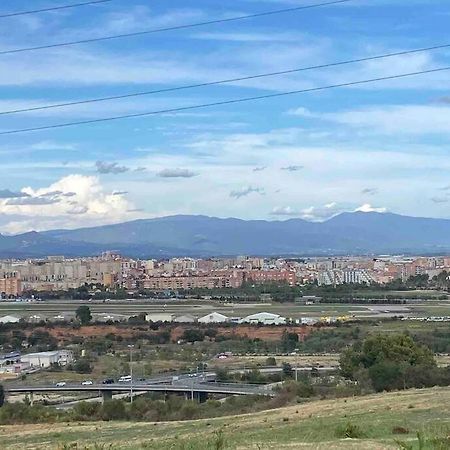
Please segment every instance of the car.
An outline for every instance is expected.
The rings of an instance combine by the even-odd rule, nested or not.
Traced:
[[[62,381],[63,382],[58,382],[56,383],[56,387],[62,387],[66,386],[66,382]]]
[[[83,385],[93,385],[93,381],[89,380],[86,380],[81,383]]]
[[[125,375],[127,376],[121,376],[118,381],[120,383],[124,383],[131,382],[132,380],[131,376],[129,375]]]
[[[114,382],[114,379],[109,378],[111,379],[106,379],[102,381],[102,384],[114,384],[115,380]]]

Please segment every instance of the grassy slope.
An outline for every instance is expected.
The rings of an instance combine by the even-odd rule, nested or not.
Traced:
[[[162,423],[125,423],[121,422],[10,426],[0,426],[0,440],[2,448],[33,449],[69,448],[68,443],[78,442],[78,448],[108,448],[111,443],[114,449],[210,449],[215,448],[216,433],[222,429],[227,449],[281,449],[285,448],[320,449],[391,449],[398,448],[393,442],[398,437],[391,432],[396,425],[410,429],[410,435],[399,436],[403,440],[412,440],[417,431],[435,432],[443,435],[450,427],[450,387],[384,394],[348,399],[318,401],[286,408],[242,416],[184,422]],[[360,426],[367,435],[364,439],[357,440],[339,439],[335,437],[336,427],[349,421]],[[108,445],[94,447],[95,443]]]

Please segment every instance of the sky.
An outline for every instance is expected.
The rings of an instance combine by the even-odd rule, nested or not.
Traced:
[[[88,226],[178,214],[192,214],[249,219],[284,220],[295,217],[319,222],[345,211],[385,211],[414,216],[450,218],[450,70],[432,74],[261,100],[92,124],[0,136],[0,233]],[[0,54],[0,113],[4,111],[195,84],[329,63],[430,46],[449,44],[448,25],[450,6],[440,0],[354,0],[344,4],[199,27],[86,44],[10,54]],[[357,81],[450,66],[450,48],[285,75],[96,103],[0,116],[0,132],[19,129],[184,107]],[[322,2],[313,0],[236,0],[224,3],[211,0],[171,1],[115,0],[101,4],[0,19],[0,51],[194,23]],[[30,9],[29,0],[3,1],[0,14]],[[33,9],[76,3],[72,0],[33,0]]]

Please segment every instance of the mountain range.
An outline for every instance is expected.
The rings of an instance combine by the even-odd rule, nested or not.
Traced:
[[[311,222],[300,219],[291,219],[283,221],[246,220],[232,218],[224,219],[204,216],[182,215],[138,220],[110,225],[70,230],[54,230],[42,232],[30,232],[12,236],[0,235],[0,258],[36,258],[51,255],[64,255],[69,257],[97,255],[103,251],[112,250],[132,257],[157,258],[180,256],[221,256],[245,254],[266,256],[275,255],[282,256],[405,253],[436,254],[450,252],[450,220],[442,219],[411,217],[388,213],[355,212],[341,214],[323,222]]]

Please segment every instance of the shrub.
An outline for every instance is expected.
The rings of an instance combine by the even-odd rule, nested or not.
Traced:
[[[82,401],[82,402],[76,404],[72,411],[73,419],[75,420],[84,421],[95,420],[99,418],[99,415],[102,405],[98,403],[95,403]]]
[[[401,426],[394,426],[392,430],[392,434],[409,434],[409,429]]]
[[[268,366],[276,366],[276,359],[273,357],[268,357],[265,364]]]
[[[90,363],[88,359],[84,358],[80,358],[74,363],[73,368],[77,373],[83,374],[87,374],[92,372],[92,368]]]
[[[120,400],[110,400],[103,403],[102,409],[101,416],[102,414],[102,419],[107,421],[114,420],[119,420],[126,419],[126,414],[125,403]]]
[[[366,436],[359,426],[354,424],[350,422],[347,423],[338,427],[335,432],[336,437],[348,439],[348,438],[355,439],[360,439],[365,437]]]

